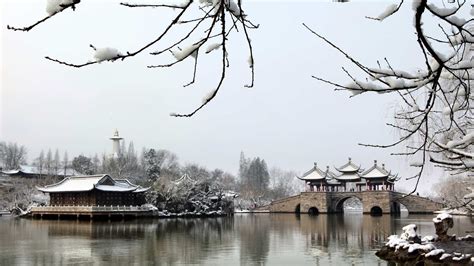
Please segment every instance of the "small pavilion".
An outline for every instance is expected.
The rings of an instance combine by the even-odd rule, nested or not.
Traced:
[[[328,165],[326,171],[320,170],[315,162],[313,168],[308,171],[301,177],[296,177],[301,180],[305,181],[306,189],[308,191],[337,191],[342,184],[334,178],[335,176],[329,169]]]
[[[394,190],[394,183],[397,179],[397,176],[391,175],[391,172],[385,169],[385,163],[380,166],[377,164],[377,160],[374,160],[374,165],[370,168],[361,174],[361,176],[366,182],[360,182],[366,184],[355,183],[362,188],[363,184],[369,190]]]
[[[335,167],[335,169],[341,174],[335,177],[342,184],[342,188],[345,192],[347,190],[351,191],[355,191],[356,189],[357,188],[353,185],[357,182],[361,181],[361,177],[360,175],[363,170],[362,170],[360,165],[358,166],[351,161],[353,160],[349,157],[347,163],[339,167]]]

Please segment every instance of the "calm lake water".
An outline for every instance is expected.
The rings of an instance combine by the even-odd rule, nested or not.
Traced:
[[[383,243],[388,235],[401,232],[401,227],[410,223],[417,224],[422,235],[435,234],[431,219],[435,216],[429,215],[389,216],[375,217],[359,214],[329,215],[310,216],[306,215],[297,216],[290,214],[242,214],[226,218],[188,219],[170,219],[140,220],[120,222],[55,221],[0,218],[0,265],[62,265],[66,264],[107,265],[176,265],[183,264],[208,265],[388,265],[388,263],[377,258],[374,253]],[[454,229],[450,232],[463,235],[474,228],[474,218],[462,217],[455,217]]]

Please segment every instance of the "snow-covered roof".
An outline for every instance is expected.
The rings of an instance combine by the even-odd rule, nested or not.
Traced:
[[[131,186],[135,186],[137,187],[136,190],[132,191],[138,193],[147,191],[152,187],[143,187],[139,185],[135,185],[130,182],[129,180],[125,179],[114,179],[115,181],[119,183],[123,183]]]
[[[6,170],[1,172],[8,175],[24,174],[37,175],[43,174],[44,175],[48,175],[48,171],[44,168],[40,171],[40,169],[36,166],[24,165],[20,165],[18,169],[12,170]],[[78,172],[71,168],[66,168],[66,173],[64,173],[64,168],[59,168],[56,174],[58,176],[67,176],[80,175],[82,174]],[[51,174],[54,175],[54,173]]]
[[[361,179],[359,174],[357,172],[353,173],[349,173],[345,172],[344,173],[340,175],[335,177],[337,180],[342,181],[357,181]]]
[[[317,163],[314,163],[314,164],[313,168],[308,171],[305,173],[304,173],[302,177],[298,177],[299,179],[307,181],[322,180],[326,178],[326,172],[323,171],[317,167]]]
[[[377,165],[377,161],[375,160],[373,166],[361,174],[361,177],[364,178],[368,179],[379,178],[387,178],[390,176],[390,172],[385,169],[385,165],[383,163],[381,167]]]
[[[106,174],[100,175],[75,176],[65,178],[59,182],[54,184],[41,187],[37,187],[38,190],[49,193],[54,192],[77,192],[90,191],[94,189],[103,191],[124,192],[143,192],[149,189],[138,186],[131,183],[127,180],[115,180]]]
[[[298,178],[305,181],[318,181],[326,183],[330,185],[340,185],[341,183],[337,180],[335,179],[336,175],[329,170],[329,166],[327,166],[326,171],[324,171],[317,167],[317,163],[314,163],[314,165],[312,169],[308,171],[301,177],[296,176]]]
[[[185,184],[192,183],[190,184],[195,184],[197,181],[193,179],[186,173],[184,174],[178,179],[174,181],[172,181],[175,185],[179,185],[183,183]]]
[[[358,166],[352,162],[351,158],[349,156],[347,163],[339,167],[335,167],[339,172],[346,173],[356,173],[361,171],[360,166]]]
[[[330,185],[339,185],[342,183],[340,182],[336,179],[332,178],[334,179],[326,179],[327,184]]]

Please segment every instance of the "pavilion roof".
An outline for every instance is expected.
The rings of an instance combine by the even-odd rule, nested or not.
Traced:
[[[325,183],[329,185],[340,185],[341,183],[336,179],[336,175],[332,172],[329,170],[329,166],[327,166],[326,171],[324,171],[317,167],[317,163],[314,163],[314,167],[305,173],[304,173],[302,177],[296,177],[298,178],[305,181],[319,181]]]
[[[192,178],[186,173],[184,173],[179,179],[172,181],[175,185],[188,184],[194,184],[198,182]]]
[[[335,167],[336,169],[337,170],[342,173],[357,173],[361,171],[362,171],[360,165],[358,166],[352,162],[351,158],[349,157],[347,163],[339,167]]]
[[[340,175],[335,177],[337,180],[346,182],[349,181],[357,181],[361,179],[361,178],[358,172],[350,173],[345,172],[347,173],[343,173]]]
[[[326,179],[326,183],[330,185],[341,185],[341,181],[340,183],[337,179],[333,178],[330,178],[332,179]]]
[[[375,160],[373,166],[361,174],[361,177],[368,179],[381,178],[387,178],[390,176],[390,172],[385,169],[385,165],[383,163],[382,166],[377,165],[377,161]]]
[[[49,193],[54,192],[81,192],[90,191],[94,189],[103,191],[124,192],[142,192],[148,190],[148,188],[143,188],[137,185],[132,184],[127,180],[116,180],[106,174],[100,175],[74,176],[64,178],[60,182],[42,187],[37,187],[37,189],[43,192]]]
[[[304,173],[302,177],[298,177],[299,179],[307,181],[322,180],[326,179],[327,175],[327,172],[323,171],[319,168],[317,167],[317,163],[314,163],[314,165],[312,169],[311,169],[305,173]]]

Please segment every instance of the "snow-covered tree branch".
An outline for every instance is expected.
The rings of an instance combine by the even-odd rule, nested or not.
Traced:
[[[194,59],[194,67],[192,73],[192,80],[184,85],[185,87],[195,83],[197,75],[199,54],[203,56],[217,50],[221,49],[221,56],[215,72],[219,73],[217,83],[203,99],[201,104],[188,113],[170,113],[171,116],[180,117],[191,117],[215,98],[217,94],[222,87],[226,76],[226,69],[230,66],[228,44],[231,32],[241,33],[248,47],[249,56],[247,60],[250,68],[250,83],[245,87],[254,87],[254,61],[253,50],[248,30],[258,28],[258,25],[253,24],[247,17],[242,8],[241,0],[199,0],[199,2],[192,0],[187,0],[183,2],[172,4],[162,4],[120,3],[120,5],[129,8],[151,8],[176,10],[177,14],[162,31],[157,33],[156,38],[139,47],[129,51],[123,52],[111,47],[96,47],[92,44],[89,45],[93,51],[93,59],[80,63],[74,63],[48,56],[45,57],[46,59],[69,67],[80,68],[97,64],[107,61],[124,60],[138,55],[155,47],[156,51],[149,53],[156,56],[169,52],[174,58],[173,62],[148,66],[149,69],[171,67],[189,58]],[[40,24],[70,8],[74,10],[81,0],[47,0],[46,10],[49,15],[30,26],[22,27],[7,26],[8,29],[16,31],[29,31]],[[172,30],[181,27],[185,25],[190,28],[182,37],[171,37],[174,41],[165,48],[159,48],[167,37],[172,35]]]
[[[474,80],[474,7],[463,1],[451,1],[435,4],[426,0],[419,0],[412,3],[415,32],[417,36],[417,42],[424,59],[424,68],[413,71],[394,68],[386,57],[383,63],[377,62],[378,67],[368,67],[338,46],[305,24],[303,24],[310,32],[340,52],[366,76],[362,79],[342,67],[342,69],[351,81],[347,84],[331,81],[318,76],[313,76],[316,80],[335,86],[337,90],[345,90],[353,93],[351,97],[365,93],[396,93],[401,99],[400,106],[395,115],[395,122],[386,124],[400,131],[400,139],[387,145],[360,144],[365,146],[387,148],[402,144],[406,145],[407,151],[396,155],[407,155],[413,158],[412,166],[419,167],[417,174],[408,178],[417,178],[416,189],[425,165],[430,162],[455,174],[467,173],[472,176],[474,165],[474,138],[472,101],[474,97],[471,91]],[[381,21],[395,15],[404,4],[402,0],[400,3],[388,6],[386,10],[373,19]],[[424,23],[430,22],[430,15],[436,20],[434,26],[439,29],[435,34],[429,31]]]

